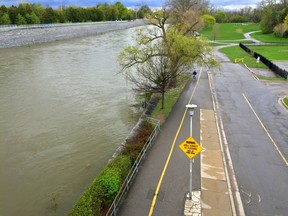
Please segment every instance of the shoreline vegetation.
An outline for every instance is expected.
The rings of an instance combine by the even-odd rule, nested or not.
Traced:
[[[0,27],[0,48],[8,48],[24,46],[28,46],[36,44],[51,42],[69,39],[78,38],[106,33],[108,32],[122,30],[135,27],[144,25],[144,20],[139,19],[132,21],[116,21],[102,22],[80,23],[70,24],[44,25],[31,25],[15,27],[16,26],[8,27]]]

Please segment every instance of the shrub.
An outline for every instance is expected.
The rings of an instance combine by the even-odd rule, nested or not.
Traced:
[[[123,152],[124,155],[129,155],[132,160],[133,164],[134,163],[143,147],[147,141],[153,130],[153,125],[146,121],[145,121],[139,130],[136,135],[129,140],[127,142]]]
[[[132,166],[132,161],[131,157],[130,157],[126,155],[121,155],[114,159],[108,166],[111,168],[115,168],[119,169],[120,173],[121,181],[123,182],[127,176]]]
[[[101,211],[112,204],[124,181],[139,153],[149,137],[153,129],[153,125],[145,121],[142,126],[134,137],[129,142],[128,148],[125,148],[125,153],[119,156],[113,160],[103,169],[99,175],[81,196],[73,207],[72,212],[68,215],[73,216],[96,216],[100,215]]]
[[[287,38],[288,36],[288,23],[280,23],[282,24],[278,24],[275,28],[274,26],[273,32],[274,30],[274,35],[275,35],[282,38]]]
[[[68,215],[71,216],[93,216],[92,203],[92,197],[89,189],[87,189],[78,200],[77,202],[73,207],[72,212]],[[99,209],[100,211],[100,208]]]
[[[121,186],[121,174],[119,169],[115,167],[106,167],[101,173],[97,180],[96,181],[93,188],[94,188],[98,198],[101,200],[101,208],[103,203],[103,207],[111,205]]]

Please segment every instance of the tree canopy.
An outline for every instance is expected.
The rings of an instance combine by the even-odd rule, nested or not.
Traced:
[[[117,1],[116,3],[112,4],[104,3],[95,5],[95,7],[82,8],[77,6],[62,7],[57,9],[54,9],[49,6],[45,7],[39,4],[35,4],[23,3],[19,4],[17,8],[16,6],[7,7],[3,5],[0,8],[0,24],[23,24],[56,23],[79,22],[89,22],[104,21],[127,20],[132,20],[140,17],[142,18],[152,10],[147,6],[143,6],[138,10],[130,9],[124,6],[121,2]]]
[[[217,65],[216,61],[212,56],[212,49],[204,38],[199,37],[195,37],[195,32],[198,31],[202,24],[201,16],[197,11],[190,7],[192,4],[184,4],[182,7],[178,6],[181,10],[171,6],[155,12],[147,16],[147,26],[138,30],[133,45],[129,45],[123,50],[119,56],[119,62],[123,72],[126,76],[134,85],[134,91],[143,93],[147,92],[154,93],[161,93],[162,97],[162,109],[164,106],[164,94],[169,89],[177,86],[177,78],[181,73],[190,71],[196,65],[203,65],[211,67]]]

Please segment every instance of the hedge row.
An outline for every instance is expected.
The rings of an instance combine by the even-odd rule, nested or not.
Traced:
[[[125,147],[123,153],[113,160],[102,170],[97,178],[93,182],[84,192],[73,207],[72,212],[68,215],[73,216],[99,216],[102,210],[108,208],[112,204],[114,199],[119,191],[121,186],[129,172],[136,158],[149,137],[154,127],[149,122],[144,122],[144,123],[135,136],[129,140]]]

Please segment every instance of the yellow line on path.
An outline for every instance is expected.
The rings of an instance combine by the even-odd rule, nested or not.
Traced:
[[[175,144],[179,134],[181,128],[185,118],[187,112],[187,108],[185,108],[185,110],[183,114],[182,119],[179,126],[174,138],[170,151],[165,164],[161,175],[157,185],[151,205],[150,210],[148,215],[151,216],[153,215],[154,208],[156,204],[157,197],[159,192],[162,181],[166,172],[166,170],[170,161],[171,156],[174,149]],[[202,68],[198,76],[197,82],[193,90],[189,100],[188,103],[189,104],[190,104],[195,93],[197,86],[198,86],[202,71]]]
[[[288,166],[288,162],[286,158],[285,158],[283,154],[280,150],[278,146],[271,136],[270,134],[262,122],[253,108],[251,104],[247,98],[244,93],[242,94],[246,101],[256,117],[258,121],[270,139],[276,149],[285,163],[286,165],[287,166]]]

